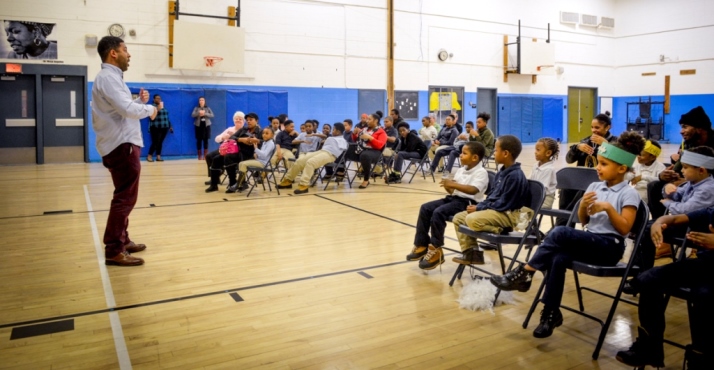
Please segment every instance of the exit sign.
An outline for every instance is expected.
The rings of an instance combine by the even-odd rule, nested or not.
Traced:
[[[11,63],[7,63],[6,65],[5,72],[8,73],[22,73],[22,64]]]

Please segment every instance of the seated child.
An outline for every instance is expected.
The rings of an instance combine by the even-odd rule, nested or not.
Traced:
[[[324,144],[321,150],[301,155],[295,163],[286,174],[283,180],[278,186],[279,189],[285,189],[292,188],[292,184],[298,174],[302,171],[298,188],[293,192],[296,194],[302,194],[307,193],[311,179],[316,170],[328,163],[333,162],[347,149],[348,145],[343,136],[344,125],[340,123],[335,123],[332,132],[332,136],[326,139]]]
[[[659,181],[659,174],[665,170],[665,166],[660,162],[657,159],[661,152],[661,145],[656,141],[652,141],[648,140],[642,153],[638,156],[637,161],[633,167],[634,174],[632,179],[629,179],[630,184],[633,185],[640,195],[642,200],[648,202],[647,189],[649,182]]]
[[[535,147],[536,152],[535,157],[537,165],[533,167],[531,174],[530,179],[538,181],[544,185],[546,194],[542,208],[547,209],[551,209],[554,201],[557,184],[555,161],[558,157],[559,151],[559,145],[557,141],[549,137],[545,137],[538,140]]]
[[[687,182],[678,187],[673,184],[666,184],[663,190],[665,198],[661,201],[669,211],[670,215],[679,215],[714,206],[714,180],[711,176],[714,166],[714,150],[708,147],[701,146],[684,151],[681,158],[683,176]],[[645,271],[653,267],[655,259],[671,255],[671,246],[663,245],[657,248],[651,238],[643,237],[641,241],[636,264],[640,267],[640,271]],[[665,241],[670,242],[677,238],[683,237],[686,231],[686,227],[664,229]],[[651,233],[661,232],[659,218],[654,223],[650,221],[644,235],[651,235]],[[627,286],[626,293],[632,293]]]
[[[259,149],[257,142],[253,144],[254,150],[254,159],[240,161],[238,165],[239,171],[239,177],[235,186],[230,188],[235,191],[242,192],[248,188],[247,179],[247,167],[258,167],[263,168],[268,162],[273,154],[276,147],[273,138],[274,133],[271,127],[266,127],[262,132],[262,137],[263,141]]]
[[[466,124],[466,132],[461,134],[457,136],[452,146],[447,146],[437,151],[434,156],[432,163],[442,163],[442,157],[448,157],[447,163],[444,169],[444,173],[450,173],[456,158],[456,157],[460,152],[463,145],[471,139],[469,134],[473,129],[473,122],[469,121]]]
[[[313,124],[313,120],[307,120],[305,123],[305,132],[300,133],[297,137],[293,142],[294,145],[299,144],[299,155],[303,155],[303,154],[316,151],[318,146],[322,139],[312,131],[317,128]]]
[[[419,159],[423,158],[427,150],[426,144],[419,137],[414,131],[410,131],[409,123],[403,122],[398,125],[398,132],[402,139],[399,141],[399,145],[397,148],[397,157],[394,164],[393,171],[388,178],[388,182],[393,183],[401,182],[401,173],[403,166],[404,159]]]
[[[430,117],[426,116],[422,120],[423,127],[419,129],[419,136],[424,142],[428,141],[432,141],[436,140],[438,134],[436,128],[434,127]]]
[[[275,138],[276,151],[274,155],[271,159],[271,165],[276,166],[279,161],[283,161],[285,168],[288,169],[292,166],[292,162],[288,160],[295,158],[293,152],[294,146],[293,144],[298,134],[294,129],[294,122],[291,120],[286,120],[283,126],[284,129],[277,134]]]
[[[488,174],[481,163],[485,148],[480,143],[470,142],[464,145],[460,158],[462,165],[455,174],[453,180],[443,178],[439,184],[449,193],[445,198],[425,203],[420,208],[412,252],[405,257],[409,261],[419,261],[419,267],[423,269],[432,269],[444,262],[442,247],[444,243],[444,235],[447,219],[464,210],[469,206],[484,199],[484,193],[488,186]]]
[[[472,230],[499,234],[503,232],[512,230],[518,223],[522,212],[528,213],[528,218],[532,217],[533,211],[526,207],[530,202],[531,197],[528,182],[517,159],[522,149],[522,145],[519,139],[512,135],[505,135],[498,138],[495,145],[494,156],[496,163],[503,166],[497,174],[492,189],[484,201],[475,206],[470,206],[464,211],[457,214],[453,217],[453,222],[463,255],[462,258],[455,257],[453,261],[462,264],[484,264],[483,251],[479,250],[477,242],[474,238],[458,231],[461,225],[466,225]]]
[[[638,337],[630,348],[617,353],[616,360],[631,366],[642,368],[647,365],[664,368],[663,336],[665,328],[665,310],[667,306],[667,295],[681,287],[689,288],[693,298],[693,304],[689,309],[689,317],[692,343],[684,354],[688,369],[709,369],[714,361],[714,318],[711,313],[714,312],[714,283],[711,272],[714,267],[714,206],[686,214],[662,216],[656,221],[667,229],[674,228],[685,229],[690,226],[691,232],[686,235],[688,240],[700,248],[698,258],[681,260],[674,263],[656,267],[641,274],[631,282],[632,286],[640,293],[638,314],[639,318]],[[664,239],[661,231],[664,227],[660,226],[651,236],[659,246]]]
[[[624,240],[633,227],[641,200],[638,194],[625,180],[625,175],[645,146],[645,140],[636,132],[624,132],[615,144],[604,142],[600,146],[597,157],[597,172],[601,182],[594,182],[588,188],[582,198],[577,212],[580,222],[588,227],[586,231],[564,226],[556,226],[545,238],[527,264],[522,264],[503,275],[495,275],[491,277],[492,284],[505,291],[517,290],[525,293],[530,289],[533,276],[536,271],[547,271],[545,278],[545,290],[541,300],[545,306],[541,313],[540,323],[534,331],[533,336],[537,338],[543,338],[551,336],[554,328],[562,324],[563,318],[560,308],[565,282],[566,269],[575,261],[600,265],[616,265],[622,257],[625,249]]]

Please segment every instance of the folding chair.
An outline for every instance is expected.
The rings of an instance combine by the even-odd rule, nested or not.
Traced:
[[[579,309],[575,309],[561,304],[562,308],[600,323],[602,327],[592,358],[597,359],[618,304],[621,301],[632,304],[636,304],[621,298],[623,287],[628,277],[635,275],[639,272],[639,267],[633,264],[639,248],[640,241],[644,233],[649,217],[649,210],[644,202],[640,201],[634,224],[629,235],[634,240],[634,246],[628,262],[619,262],[613,266],[599,266],[576,261],[568,268],[573,271],[578,299]],[[584,290],[614,299],[607,317],[604,322],[600,319],[585,312],[582,296]],[[596,277],[612,277],[621,279],[618,288],[614,296],[610,294],[580,285],[578,274],[584,274]],[[529,321],[539,302],[545,285],[545,276],[534,299],[531,307],[522,326],[526,329]],[[577,212],[572,212],[567,225],[575,224],[577,218]],[[580,202],[579,200],[574,209],[578,209]]]
[[[337,179],[336,173],[339,168],[345,168],[346,172],[346,164],[345,153],[339,156],[336,162],[332,162],[325,165],[320,169],[318,171],[318,178],[324,169],[332,167],[333,171],[333,175],[328,178],[327,182],[322,190],[326,190],[330,183],[334,180],[339,186],[340,181],[345,181],[351,188],[351,184],[349,180],[345,180],[344,177],[341,179]],[[317,180],[317,177],[311,185],[314,186]]]
[[[576,190],[580,193],[575,199],[580,199],[585,190],[589,187],[590,184],[599,180],[596,170],[592,168],[580,167],[565,167],[556,172],[557,185],[556,188],[560,190],[566,189],[571,190]],[[553,218],[561,218],[568,219],[574,211],[565,209],[556,209],[540,209],[538,223],[541,223],[543,216],[551,216],[551,224],[555,225]]]
[[[269,191],[272,191],[272,189],[270,181],[272,180],[275,187],[278,195],[280,195],[279,190],[277,187],[277,181],[275,173],[275,167],[271,163],[269,159],[264,167],[247,166],[246,179],[250,189],[246,196],[248,197],[252,192],[257,185],[259,180],[265,191],[265,182],[267,182]],[[268,158],[272,158],[275,152],[276,148],[275,147]],[[264,179],[263,174],[266,174]]]
[[[435,184],[435,176],[431,170],[429,157],[428,156],[431,145],[431,141],[425,141],[426,149],[424,156],[420,159],[416,159],[412,158],[408,159],[407,158],[408,164],[405,170],[403,171],[401,179],[403,179],[409,172],[409,170],[414,164],[415,168],[409,181],[411,183],[416,173],[421,169],[422,175],[424,180],[426,180],[426,172],[424,166],[429,166],[429,172]]]
[[[385,145],[380,152],[380,154],[376,162],[374,162],[371,166],[370,173],[368,174],[364,174],[365,178],[369,179],[370,177],[371,179],[372,172],[374,169],[378,164],[382,164],[385,173],[387,172],[386,167],[383,160],[384,156],[383,155],[385,148],[386,150],[386,145]],[[354,175],[350,180],[349,178],[350,188],[351,186],[358,174],[361,169],[361,168],[358,164],[358,167]],[[350,149],[349,147],[348,150]]]
[[[545,191],[544,187],[540,182],[533,180],[528,180],[531,198],[528,207],[533,210],[534,214],[523,232],[511,232],[505,235],[474,231],[466,225],[461,225],[458,231],[476,239],[484,240],[496,246],[503,274],[512,269],[523,247],[527,245],[531,246],[537,244],[539,240],[536,233],[537,223],[536,215],[541,207],[545,197]],[[518,246],[512,258],[503,255],[502,244],[517,244]],[[449,284],[451,287],[457,278],[460,279],[467,265],[459,264]],[[477,266],[469,265],[468,266],[483,273],[490,275],[495,275],[494,273]],[[511,261],[506,270],[504,258]]]

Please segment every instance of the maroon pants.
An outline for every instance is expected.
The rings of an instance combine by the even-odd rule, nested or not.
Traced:
[[[124,143],[102,158],[103,165],[110,171],[115,189],[113,195],[103,241],[105,245],[105,258],[111,258],[125,251],[125,246],[131,242],[128,233],[128,218],[137,201],[141,168],[140,161],[140,147],[129,143]]]

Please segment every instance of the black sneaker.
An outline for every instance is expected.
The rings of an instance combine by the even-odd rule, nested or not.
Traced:
[[[533,332],[533,336],[537,338],[544,338],[548,337],[552,335],[554,329],[562,324],[563,318],[562,314],[559,309],[552,309],[544,308],[541,312],[540,324],[536,328]]]
[[[654,343],[645,329],[641,327],[638,327],[638,337],[629,349],[625,351],[621,351],[617,352],[616,357],[618,361],[633,367],[643,367],[647,365],[655,367],[664,367],[664,359],[663,346],[662,342]],[[686,360],[686,352],[685,354],[685,362]]]
[[[412,250],[412,252],[406,256],[406,260],[409,261],[416,261],[421,260],[423,256],[427,253],[427,247],[419,246],[415,246]]]
[[[400,183],[401,181],[401,176],[395,173],[392,173],[388,176],[387,181],[389,183]]]
[[[493,275],[490,279],[491,283],[500,289],[506,291],[510,291],[517,290],[521,292],[527,292],[530,288],[534,272],[532,272],[525,270],[524,265],[520,264],[517,268],[508,272],[504,275]]]
[[[218,187],[214,185],[212,185],[205,189],[205,192],[208,193],[218,191]]]
[[[441,247],[434,247],[433,245],[429,245],[427,253],[424,256],[419,262],[419,268],[423,270],[431,270],[444,263],[445,261],[442,249]]]
[[[237,192],[242,192],[248,189],[249,188],[249,184],[248,186],[247,182],[243,182],[237,189]]]

